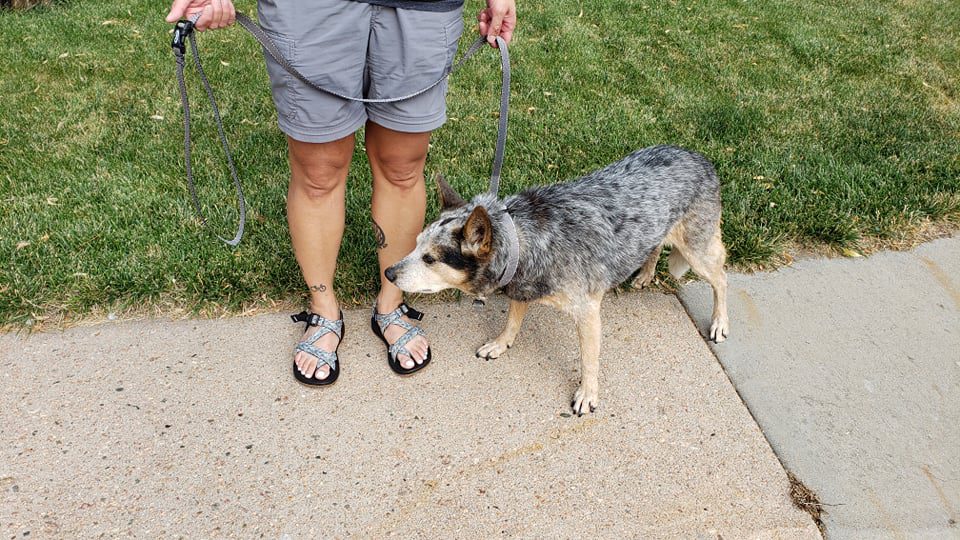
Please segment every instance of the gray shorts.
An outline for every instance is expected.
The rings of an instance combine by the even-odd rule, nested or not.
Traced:
[[[290,62],[310,80],[346,95],[371,98],[386,98],[400,96],[420,90],[439,78],[452,63],[463,28],[462,8],[447,12],[427,12],[384,7],[348,0],[258,0],[258,20]],[[446,81],[417,97],[396,103],[366,104],[344,100],[313,89],[296,79],[265,54],[279,126],[283,132],[298,141],[319,143],[340,139],[356,131],[368,119],[387,128],[403,132],[426,132],[440,127],[446,120]]]

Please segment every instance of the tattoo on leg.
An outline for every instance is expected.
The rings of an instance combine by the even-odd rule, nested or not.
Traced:
[[[387,247],[385,236],[383,229],[374,221],[373,222],[374,230],[376,239],[377,249],[383,249]]]
[[[324,292],[328,289],[325,285],[321,284],[317,285],[311,285],[310,284],[309,289],[314,292]]]

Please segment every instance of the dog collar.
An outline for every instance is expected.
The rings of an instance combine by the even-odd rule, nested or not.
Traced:
[[[503,222],[504,226],[503,228],[507,238],[508,255],[507,264],[499,280],[498,289],[506,286],[514,277],[518,266],[519,258],[519,240],[514,221],[508,212],[504,212],[505,219]]]

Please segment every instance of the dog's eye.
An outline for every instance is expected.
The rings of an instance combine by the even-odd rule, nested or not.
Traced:
[[[428,265],[432,264],[437,261],[436,260],[432,255],[428,254],[424,254],[422,257],[423,262]]]

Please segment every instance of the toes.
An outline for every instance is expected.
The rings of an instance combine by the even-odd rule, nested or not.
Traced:
[[[297,367],[301,374],[304,374],[304,353],[298,352],[295,357],[295,363]]]
[[[407,355],[405,355],[398,357],[401,366],[405,369],[410,369],[415,366],[415,362]]]
[[[598,406],[598,398],[595,392],[588,392],[578,388],[571,403],[572,412],[579,417],[588,412],[593,413]]]
[[[497,358],[504,353],[509,346],[502,346],[495,342],[491,342],[484,345],[477,350],[476,355],[479,358],[483,358],[488,360]]]
[[[308,359],[303,363],[303,367],[302,372],[305,377],[309,377],[313,376],[316,365],[316,361],[313,357],[308,357]]]
[[[319,380],[322,380],[328,377],[330,372],[330,367],[325,364],[314,372],[314,377]]]
[[[716,343],[721,343],[726,339],[729,333],[728,323],[721,321],[716,321],[711,325],[710,332],[710,339]]]

